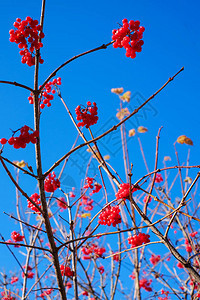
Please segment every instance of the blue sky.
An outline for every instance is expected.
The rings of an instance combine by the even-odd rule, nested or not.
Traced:
[[[72,112],[79,103],[85,104],[88,100],[96,102],[99,108],[99,123],[92,128],[94,133],[98,133],[116,122],[115,114],[119,105],[117,97],[109,91],[114,87],[121,87],[132,92],[134,102],[129,103],[134,108],[138,100],[147,99],[184,65],[185,70],[152,101],[148,111],[139,118],[126,125],[130,128],[135,124],[147,127],[149,131],[142,138],[145,153],[152,171],[154,164],[155,138],[159,128],[163,126],[160,142],[160,155],[159,159],[160,167],[164,156],[168,155],[172,157],[172,164],[176,164],[173,145],[178,136],[185,134],[193,140],[194,144],[191,150],[191,164],[199,164],[199,113],[200,107],[199,76],[200,69],[199,12],[200,6],[199,1],[130,1],[122,2],[117,0],[96,2],[92,1],[56,1],[49,0],[46,5],[44,28],[44,47],[40,53],[45,62],[40,68],[40,83],[42,83],[55,68],[71,57],[84,51],[94,48],[110,41],[112,29],[116,28],[123,18],[139,20],[145,28],[143,49],[134,60],[126,58],[124,49],[115,49],[111,46],[107,49],[89,55],[76,60],[56,74],[62,78],[62,84],[61,91]],[[14,81],[33,86],[33,79],[34,69],[21,64],[17,45],[9,42],[9,32],[17,16],[23,19],[28,15],[35,19],[39,19],[41,1],[11,1],[2,1],[1,6],[0,30],[1,34],[0,73],[0,79]],[[56,96],[50,109],[45,108],[42,115],[42,143],[43,169],[47,170],[53,163],[57,159],[69,150],[76,136],[76,131],[72,127],[68,116]],[[9,137],[10,128],[15,129],[25,125],[33,126],[33,110],[27,99],[29,95],[25,90],[1,84],[0,102],[1,120],[0,137]],[[12,224],[2,211],[12,212],[15,204],[15,193],[14,188],[0,166],[1,180],[0,196],[1,194],[0,231],[8,239],[13,226],[4,228],[4,224]],[[135,181],[144,174],[145,170],[142,164],[141,155],[136,148],[136,141],[129,141],[131,162],[135,163],[134,177]],[[27,152],[23,150],[13,151],[8,145],[4,152],[4,156],[8,156],[10,160],[26,160],[34,165],[34,150],[31,146]],[[118,163],[122,153],[117,151],[117,145],[110,144],[110,150],[114,155],[110,162],[121,172],[124,180],[123,165]],[[72,178],[81,177],[80,170],[71,163],[66,175],[70,174]],[[181,163],[186,159],[188,147],[184,145],[179,145]],[[36,185],[24,178],[23,184],[31,194]],[[5,260],[5,248],[0,246],[0,267]],[[109,154],[105,142],[101,145],[103,154]]]

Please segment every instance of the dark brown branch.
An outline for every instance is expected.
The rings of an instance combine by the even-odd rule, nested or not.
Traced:
[[[26,199],[32,203],[38,210],[42,215],[43,213],[40,207],[25,193],[18,184],[13,177],[5,164],[1,156],[0,155],[0,160],[7,174],[16,187]]]
[[[25,85],[15,82],[10,81],[0,80],[0,83],[8,84],[16,86],[21,87],[28,90],[32,92],[35,91],[33,89]]]
[[[73,57],[65,62],[53,71],[41,86],[39,90],[40,93],[44,87],[49,81],[49,80],[57,74],[57,72],[71,62],[77,59],[78,58],[91,53],[99,50],[105,49],[114,42],[109,42],[111,43],[103,44],[100,46],[95,48],[82,53]]]

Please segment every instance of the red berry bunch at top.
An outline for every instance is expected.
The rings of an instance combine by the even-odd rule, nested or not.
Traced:
[[[142,245],[144,242],[145,244],[150,242],[150,235],[144,233],[140,233],[137,235],[133,235],[135,236],[128,237],[128,243],[131,244],[131,247],[134,247],[132,248]]]
[[[115,195],[117,200],[123,199],[127,199],[129,198],[130,188],[130,184],[128,183],[122,183],[124,184],[120,184],[120,187],[118,191]],[[138,189],[132,185],[131,190],[132,193],[136,191]]]
[[[14,230],[11,234],[11,237],[14,242],[19,242],[23,241],[24,237],[25,236],[19,235],[21,234],[15,231]]]
[[[8,142],[11,146],[12,144],[15,149],[24,148],[25,148],[27,144],[31,142],[31,143],[36,144],[37,140],[37,137],[39,137],[39,133],[36,129],[36,131],[34,131],[29,127],[25,125],[20,129],[20,135],[17,137],[12,136],[9,140],[7,140],[4,138],[3,137],[0,141],[0,143],[4,145]],[[29,130],[33,131],[31,132],[33,133],[29,133]],[[13,133],[15,134],[18,130]]]
[[[24,65],[25,63],[29,66],[33,66],[35,63],[35,55],[34,51],[39,50],[43,45],[40,41],[43,37],[44,39],[44,33],[40,30],[42,29],[37,20],[34,20],[30,17],[26,17],[26,19],[22,21],[20,18],[17,18],[13,25],[16,29],[12,29],[9,31],[10,35],[10,42],[15,42],[21,50],[19,52],[22,57],[21,61]],[[44,62],[41,58],[41,55],[39,58],[39,62],[42,64]]]
[[[74,273],[69,266],[61,265],[60,268],[62,276],[65,275],[67,277],[75,276],[74,275]]]
[[[95,102],[93,102],[93,105],[89,100],[87,103],[87,107],[81,107],[80,105],[76,107],[75,111],[77,116],[76,117],[77,120],[82,122],[78,122],[77,126],[80,127],[82,127],[80,126],[88,128],[92,125],[96,124],[98,120],[97,111],[98,109]]]
[[[112,40],[114,40],[113,47],[116,48],[120,48],[124,47],[126,50],[126,56],[131,58],[135,58],[136,56],[136,52],[141,52],[144,41],[142,40],[145,29],[143,26],[140,26],[140,22],[131,20],[128,22],[127,18],[122,20],[123,25],[118,29],[112,31],[113,35],[112,36]]]
[[[61,79],[59,76],[56,80],[56,77],[52,82],[48,82],[45,86],[42,91],[39,99],[40,107],[42,110],[45,106],[46,105],[48,107],[52,106],[51,105],[50,101],[54,99],[54,95],[56,92],[55,88],[57,85],[61,85]],[[32,92],[28,98],[30,104],[34,104],[33,95]]]
[[[51,193],[55,191],[56,189],[60,187],[60,181],[58,179],[54,179],[56,178],[55,172],[53,172],[49,174],[45,180],[44,184],[44,188],[46,192],[50,192]]]
[[[106,225],[110,226],[111,224],[115,227],[117,224],[121,223],[121,217],[119,213],[120,213],[120,210],[118,205],[113,207],[109,205],[101,212],[98,223],[102,225]]]
[[[40,197],[37,193],[33,193],[35,194],[31,195],[31,197],[30,197],[34,202],[35,203],[40,207],[41,202],[40,199],[39,201]],[[28,199],[28,208],[30,208],[37,213],[41,214],[40,213],[36,206],[33,205],[35,204],[32,204]]]

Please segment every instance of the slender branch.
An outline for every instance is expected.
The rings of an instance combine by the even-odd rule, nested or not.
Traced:
[[[31,176],[35,178],[38,177],[32,173],[31,173],[28,171],[19,166],[13,162],[9,160],[9,159],[2,156],[1,156],[3,160],[4,160],[12,165],[16,168],[17,168],[22,171],[22,172]]]
[[[114,42],[109,42],[111,43],[103,44],[100,46],[95,48],[82,53],[78,55],[76,55],[70,59],[65,62],[53,71],[49,76],[44,82],[41,86],[39,90],[41,92],[44,87],[49,81],[49,80],[57,74],[57,72],[71,62],[77,59],[78,58],[86,55],[99,50],[105,49]]]
[[[26,199],[32,203],[38,210],[42,215],[43,213],[40,207],[25,193],[20,187],[11,174],[4,162],[0,154],[0,160],[5,170],[9,177],[16,187]]]
[[[9,81],[0,80],[0,83],[2,83],[16,86],[21,87],[28,90],[32,92],[35,91],[33,89],[25,85],[18,83],[14,81],[15,82]]]

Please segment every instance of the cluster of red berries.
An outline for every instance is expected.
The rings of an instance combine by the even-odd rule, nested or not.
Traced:
[[[40,199],[39,201],[40,197],[37,193],[34,193],[34,194],[29,197],[34,201],[35,204],[36,204],[40,207],[41,202]],[[34,204],[32,204],[28,199],[28,208],[31,208],[31,210],[35,211],[35,212],[40,214],[40,213],[36,206],[34,206]]]
[[[81,200],[80,205],[84,205],[84,209],[87,211],[89,211],[93,210],[94,206],[93,205],[93,200],[89,197],[85,195],[81,197],[82,201]]]
[[[60,268],[62,276],[65,275],[67,277],[75,276],[74,275],[74,273],[69,266],[61,265]]]
[[[115,254],[114,256],[113,254],[113,260],[117,262],[119,262],[120,256],[119,254]]]
[[[66,202],[64,197],[60,197],[62,198],[57,199],[57,203],[58,207],[62,208],[60,209],[62,210],[67,208],[68,207],[67,202]]]
[[[97,244],[91,243],[93,244],[89,244],[86,246],[82,247],[82,251],[84,255],[83,255],[82,259],[85,260],[91,259],[93,255],[95,259],[96,258],[102,257],[102,256],[106,251],[107,250],[103,247],[99,247]]]
[[[142,288],[149,292],[153,291],[152,290],[152,288],[150,286],[152,282],[151,278],[150,280],[148,280],[144,278],[144,279],[139,280],[139,284],[140,288]]]
[[[14,230],[11,234],[11,237],[14,242],[19,242],[23,241],[24,237],[25,236],[19,235],[21,234],[15,231]]]
[[[98,223],[102,225],[106,225],[111,226],[111,223],[114,228],[117,224],[121,223],[121,217],[119,213],[120,213],[120,210],[118,205],[116,206],[111,206],[109,205],[105,208],[104,208],[99,216],[99,219]]]
[[[192,252],[192,248],[190,244],[188,239],[185,239],[185,244],[186,250],[189,254],[190,253]]]
[[[60,181],[58,179],[54,179],[56,178],[55,172],[51,172],[53,173],[49,173],[46,179],[45,178],[44,187],[45,191],[48,192],[52,193],[53,192],[58,188],[60,187]]]
[[[147,199],[149,204],[152,200],[152,197],[150,197],[147,195],[146,195],[143,200],[144,203],[148,202],[147,201]],[[148,199],[149,198],[149,201]]]
[[[91,193],[89,194],[91,195],[95,193],[97,193],[101,190],[102,186],[102,185],[96,182],[94,182],[94,179],[89,177],[86,177],[85,182],[86,180],[86,183],[83,187],[83,188],[88,189],[88,188],[92,189]]]
[[[48,289],[44,291],[44,292],[39,295],[39,297],[42,297],[40,298],[45,299],[46,296],[51,294],[53,291],[52,287],[51,289]]]
[[[161,257],[162,256],[158,255],[152,254],[150,258],[150,262],[154,265],[155,265],[160,261]]]
[[[123,199],[126,200],[124,199],[129,199],[130,188],[130,184],[128,183],[122,183],[124,184],[120,184],[120,187],[118,191],[115,195],[117,200]],[[138,189],[136,188],[132,185],[131,187],[131,191],[132,193],[136,191]]]
[[[160,174],[156,174],[155,183],[159,183],[163,181],[162,175]]]
[[[27,275],[26,273],[27,278],[33,279],[32,278],[34,277],[35,273],[32,272],[32,267],[28,266],[27,269]],[[24,274],[23,272],[22,275],[23,279],[25,275]],[[25,266],[24,267],[25,269]]]
[[[96,124],[98,120],[97,111],[98,110],[97,106],[95,102],[93,102],[93,105],[89,100],[87,103],[87,107],[81,107],[80,105],[76,107],[75,111],[76,115],[76,119],[79,121],[83,120],[81,121],[83,122],[78,122],[77,126],[79,127],[84,126],[87,128],[88,128],[92,125]]]
[[[20,18],[17,18],[13,25],[16,29],[12,29],[9,31],[10,35],[10,42],[15,42],[21,50],[19,52],[22,57],[21,61],[24,65],[25,63],[29,66],[33,66],[35,63],[35,55],[34,51],[39,50],[44,45],[39,41],[44,37],[44,33],[41,31],[42,29],[37,20],[34,20],[30,17],[26,17],[26,19],[22,21]],[[39,61],[41,64],[45,61],[39,57]]]
[[[5,300],[16,300],[16,297],[13,297],[11,292],[9,291],[4,292],[6,291],[1,292],[1,294],[2,298],[0,299]]]
[[[11,282],[10,283],[12,284],[16,282],[18,282],[19,278],[17,276],[13,276],[12,278],[11,276]]]
[[[48,107],[52,106],[51,105],[50,101],[54,99],[54,95],[56,92],[55,88],[57,85],[61,85],[61,79],[59,76],[57,79],[53,79],[53,81],[52,82],[48,82],[43,89],[41,93],[41,95],[39,99],[40,107],[42,110],[45,106],[46,105]],[[28,98],[30,104],[33,104],[34,102],[33,98],[33,94],[32,92]]]
[[[140,22],[131,20],[128,22],[127,18],[122,20],[123,25],[118,29],[112,31],[112,40],[114,41],[113,46],[115,48],[120,48],[124,47],[126,50],[126,56],[131,58],[135,58],[136,56],[136,52],[141,52],[144,41],[142,40],[145,29],[143,26],[140,26]]]
[[[93,189],[93,183],[94,179],[89,177],[86,177],[85,182],[86,180],[85,186],[84,184],[83,188],[88,189],[89,188]]]
[[[133,235],[135,236],[128,237],[128,243],[132,245],[130,246],[133,247],[133,248],[141,245],[144,243],[145,244],[150,242],[150,235],[144,233],[140,233],[137,235]]]
[[[31,143],[36,144],[37,140],[37,137],[39,137],[39,133],[36,129],[36,131],[34,131],[29,127],[25,125],[20,129],[20,135],[17,137],[12,136],[12,137],[8,139],[8,140],[4,138],[0,139],[0,143],[3,145],[4,145],[8,142],[11,146],[12,144],[15,149],[24,148],[25,148],[27,144],[31,142]],[[33,131],[31,132],[33,133],[29,133],[29,130]],[[18,131],[17,129],[16,133]]]

